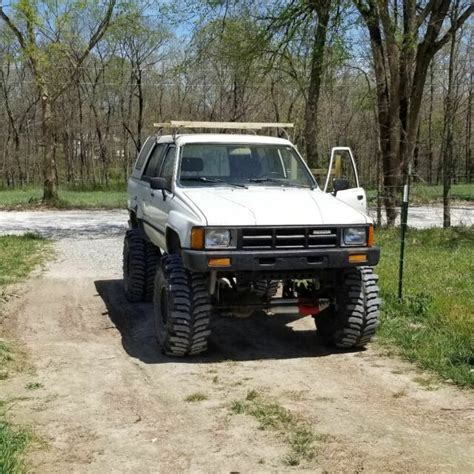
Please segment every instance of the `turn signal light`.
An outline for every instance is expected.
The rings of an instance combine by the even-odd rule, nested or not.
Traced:
[[[209,258],[208,261],[208,266],[211,267],[227,267],[231,265],[231,259],[229,258]]]
[[[349,262],[352,263],[363,263],[367,262],[367,254],[351,254],[353,255],[349,255]]]
[[[204,229],[200,227],[193,227],[191,233],[191,248],[196,250],[200,250],[204,248]]]
[[[374,244],[374,226],[372,225],[370,225],[368,230],[368,234],[367,243],[368,247],[372,247]]]

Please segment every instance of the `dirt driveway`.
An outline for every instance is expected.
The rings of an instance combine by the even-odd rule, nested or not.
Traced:
[[[121,277],[121,237],[61,239],[56,242],[57,259],[26,284],[19,297],[9,304],[7,324],[30,356],[31,370],[0,383],[2,399],[15,400],[7,414],[13,421],[33,426],[43,443],[37,443],[28,458],[34,472],[165,472],[285,472],[289,471],[370,472],[474,472],[474,401],[472,395],[449,386],[424,386],[418,381],[428,379],[407,364],[378,354],[375,349],[351,353],[330,352],[320,344],[310,318],[256,316],[247,320],[229,319],[215,320],[209,355],[187,360],[166,358],[161,354],[153,338],[150,305],[131,305],[124,300]],[[246,414],[233,414],[229,407],[234,400],[243,400],[251,389],[289,410],[315,432],[315,458],[292,468],[283,461],[289,448],[285,432],[260,429],[256,419]],[[184,399],[197,392],[206,400],[191,402]],[[25,388],[28,382],[42,384],[35,390]]]

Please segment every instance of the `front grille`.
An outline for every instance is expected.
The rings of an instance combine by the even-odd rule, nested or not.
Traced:
[[[284,227],[280,228],[262,227],[252,227],[241,229],[240,249],[245,250],[266,250],[279,249],[283,250],[294,249],[329,248],[337,246],[338,241],[337,228],[305,227]]]

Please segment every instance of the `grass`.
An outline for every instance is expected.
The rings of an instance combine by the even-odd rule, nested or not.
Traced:
[[[298,466],[304,461],[311,461],[316,456],[315,442],[323,438],[315,434],[305,421],[280,405],[276,401],[265,399],[256,390],[252,390],[247,393],[245,400],[236,400],[231,403],[230,410],[233,414],[237,415],[242,414],[254,417],[259,423],[261,430],[269,430],[280,433],[284,438],[289,447],[289,451],[284,458],[284,462],[290,466]]]
[[[187,402],[198,402],[203,401],[208,399],[207,395],[204,394],[199,392],[198,392],[186,396],[184,400]]]
[[[66,186],[61,188],[59,192],[59,200],[47,207],[62,209],[110,209],[126,207],[126,193],[124,184],[116,182],[108,190],[103,188],[87,186],[79,187]],[[12,210],[17,209],[32,209],[44,207],[41,202],[42,192],[41,187],[25,187],[27,188],[0,189],[0,209]],[[414,184],[411,189],[411,204],[442,203],[442,185],[431,186],[419,184]],[[451,193],[452,200],[474,201],[474,184],[457,184],[452,186]],[[367,190],[367,197],[372,206],[376,203],[376,190]]]
[[[14,361],[14,356],[12,348],[10,344],[6,341],[0,340],[0,381],[8,378],[8,374],[7,365],[8,364]]]
[[[51,253],[49,242],[44,239],[33,234],[27,234],[22,236],[0,236],[0,293],[4,294],[6,285],[17,282],[27,277],[34,267],[44,261]],[[24,472],[24,468],[22,456],[31,438],[30,434],[24,430],[10,425],[5,418],[4,402],[0,402],[0,474]],[[15,363],[15,351],[13,345],[7,341],[0,339],[0,381],[8,377],[8,366]],[[40,388],[41,384],[33,383],[29,389]],[[1,297],[0,299],[0,315],[1,311]]]
[[[61,209],[101,209],[126,208],[126,192],[121,190],[86,190],[66,190],[59,191],[59,200],[49,207]],[[41,201],[42,191],[39,187],[32,188],[0,190],[0,209],[8,210],[21,209],[31,209],[43,207]]]
[[[37,382],[30,382],[25,385],[25,388],[28,390],[36,390],[44,387],[45,386],[41,383]]]
[[[383,301],[382,312],[382,323],[378,332],[378,342],[390,348],[396,347],[401,355],[424,369],[428,369],[462,387],[474,387],[474,259],[474,228],[467,228],[408,230],[407,237],[405,262],[404,301],[399,303],[397,296],[399,248],[399,231],[395,229],[378,231],[377,239],[382,251],[381,261],[377,269],[379,275]]]
[[[25,472],[22,455],[26,448],[31,438],[30,434],[25,430],[13,427],[6,421],[4,412],[2,408],[0,408],[0,474],[11,474]]]
[[[32,270],[36,266],[44,261],[51,253],[51,248],[49,242],[45,239],[35,234],[28,233],[21,236],[5,235],[7,236],[0,236],[0,288],[5,285],[15,283],[25,278]]]
[[[433,203],[442,203],[443,190],[441,185],[430,185],[416,184],[411,186],[410,195],[410,200],[411,204],[418,205]],[[474,201],[474,184],[456,184],[451,187],[450,195],[453,200],[470,201]],[[371,205],[375,204],[377,195],[376,190],[368,190],[367,193],[368,200]],[[400,192],[400,198],[401,196],[401,190]]]

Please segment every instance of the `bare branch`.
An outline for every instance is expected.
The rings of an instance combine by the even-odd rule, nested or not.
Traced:
[[[101,21],[92,35],[87,46],[77,60],[68,80],[65,84],[54,96],[53,101],[57,100],[72,84],[78,71],[92,50],[102,38],[110,25],[113,12],[117,0],[110,0],[105,14]]]
[[[437,51],[443,47],[449,41],[451,37],[467,20],[471,16],[474,11],[474,4],[470,3],[472,4],[456,19],[454,23],[441,39],[434,43],[433,48]]]
[[[4,20],[7,25],[17,38],[19,43],[22,50],[26,50],[26,44],[25,39],[22,33],[21,32],[11,20],[8,15],[4,12],[3,7],[0,7],[0,17]]]

